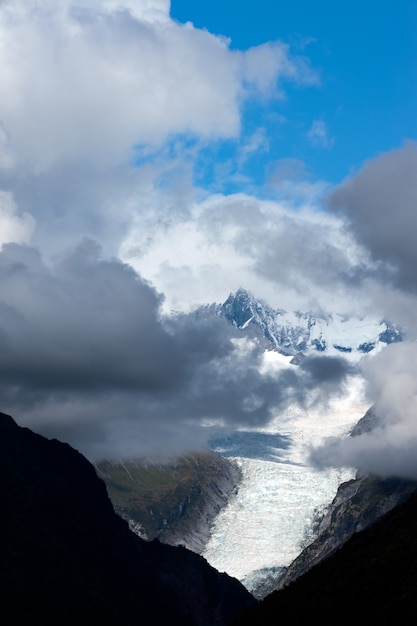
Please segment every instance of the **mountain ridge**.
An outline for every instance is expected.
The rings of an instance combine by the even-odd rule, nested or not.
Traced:
[[[16,424],[10,416],[0,413],[0,490],[2,494],[2,512],[0,516],[0,605],[2,609],[2,624],[9,626],[41,623],[45,626],[111,624],[130,626],[167,623],[177,626],[223,626],[255,600],[237,580],[216,571],[201,557],[183,548],[142,540],[129,530],[127,523],[115,514],[103,481],[99,479],[94,468],[82,455],[67,444],[46,438]]]
[[[402,341],[404,332],[386,320],[375,320],[355,318],[335,313],[331,314],[295,311],[290,313],[283,309],[274,309],[262,300],[256,298],[247,290],[241,288],[234,292],[221,304],[214,304],[201,307],[194,314],[199,316],[214,315],[223,317],[237,332],[237,336],[246,336],[257,339],[266,349],[278,351],[287,356],[292,356],[311,351],[355,356],[359,357],[378,349],[385,344]]]

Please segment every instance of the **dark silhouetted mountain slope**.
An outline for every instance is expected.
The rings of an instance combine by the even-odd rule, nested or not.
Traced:
[[[141,540],[128,529],[128,524],[114,513],[103,482],[98,478],[92,465],[80,454],[67,445],[55,440],[51,441],[17,425],[9,416],[0,413],[0,484],[1,502],[0,525],[0,599],[1,623],[5,626],[41,624],[45,626],[112,624],[119,626],[154,625],[211,626],[224,624],[253,602],[253,598],[238,581],[216,571],[202,558],[184,549]]]

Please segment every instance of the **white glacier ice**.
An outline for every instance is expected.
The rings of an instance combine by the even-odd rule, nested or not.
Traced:
[[[242,480],[237,493],[215,520],[210,539],[203,554],[209,563],[220,571],[224,571],[242,581],[250,590],[254,589],[261,576],[261,569],[287,567],[300,552],[310,532],[315,515],[331,502],[340,483],[353,477],[354,472],[351,468],[318,470],[308,464],[308,451],[310,446],[318,445],[325,437],[346,435],[368,408],[363,399],[362,379],[352,376],[348,393],[344,398],[331,401],[325,409],[318,409],[305,412],[295,408],[284,416],[280,415],[266,428],[260,430],[239,432],[223,440],[215,440],[213,446],[218,452],[234,459],[242,471]],[[279,367],[283,365],[280,355],[281,362],[274,365]]]

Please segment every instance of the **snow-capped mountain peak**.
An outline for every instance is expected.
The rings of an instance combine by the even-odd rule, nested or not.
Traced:
[[[377,349],[382,345],[402,340],[401,331],[385,320],[352,318],[337,313],[329,314],[303,313],[299,311],[288,312],[283,309],[274,309],[242,288],[230,295],[225,302],[217,307],[217,314],[223,316],[237,330],[263,342],[266,348],[276,350],[288,356],[314,351],[330,353],[342,353],[346,355],[359,356]]]

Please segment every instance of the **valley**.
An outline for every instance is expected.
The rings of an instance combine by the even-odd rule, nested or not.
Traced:
[[[387,322],[305,314],[289,314],[282,310],[274,310],[241,288],[222,304],[203,307],[194,314],[199,318],[221,317],[225,322],[228,332],[237,341],[253,341],[264,347],[263,368],[268,375],[277,376],[297,367],[303,358],[316,355],[345,360],[352,365],[352,372],[339,392],[302,407],[294,404],[275,416],[267,425],[232,430],[214,426],[206,427],[210,452],[178,460],[176,464],[161,466],[126,464],[103,462],[97,465],[98,474],[104,479],[116,509],[139,535],[148,539],[157,538],[173,545],[183,545],[200,554],[215,568],[240,580],[255,597],[262,598],[307,545],[315,539],[318,521],[335,496],[340,484],[356,476],[353,468],[316,469],[309,458],[310,449],[321,444],[325,438],[348,436],[369,407],[364,395],[364,382],[357,367],[360,360],[382,349],[387,343],[401,341],[401,332]]]
[[[347,395],[330,402],[328,406],[304,411],[295,408],[283,416],[279,416],[265,429],[228,432],[214,429],[209,438],[213,452],[184,458],[165,466],[148,464],[103,462],[95,466],[99,476],[104,479],[116,510],[129,522],[132,529],[140,536],[150,539],[157,537],[162,541],[174,545],[183,545],[202,555],[213,567],[238,579],[256,597],[261,597],[300,553],[304,546],[314,540],[314,523],[333,499],[341,483],[353,477],[355,472],[350,468],[318,470],[308,462],[309,446],[318,445],[327,436],[348,435],[365,411],[361,378],[352,377]],[[287,366],[288,358],[271,351],[268,356],[270,367]]]

